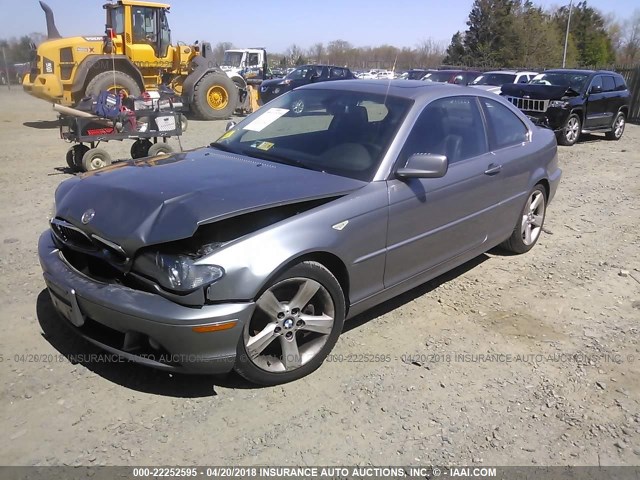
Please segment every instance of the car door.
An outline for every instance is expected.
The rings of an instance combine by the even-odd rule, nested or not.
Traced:
[[[588,96],[586,104],[584,127],[588,129],[593,129],[602,128],[606,122],[607,96],[603,89],[603,80],[601,75],[596,75],[592,80],[588,90]]]
[[[489,225],[488,240],[497,242],[501,241],[510,235],[517,221],[529,191],[531,175],[538,161],[539,150],[532,142],[532,135],[527,125],[508,107],[497,100],[483,97],[479,99],[487,124],[490,152],[493,159],[494,168],[500,173],[495,175],[499,180],[497,204],[493,223]]]
[[[489,152],[484,122],[476,98],[472,96],[454,96],[433,101],[424,108],[414,125],[399,156],[396,168],[404,166],[410,155],[416,153],[434,153],[448,155],[448,172],[441,178],[414,178],[401,180],[396,178],[388,179],[389,201],[389,217],[384,287],[390,287],[416,275],[443,267],[448,263],[455,262],[477,250],[485,243],[490,225],[495,222],[495,206],[499,197],[499,171],[493,172],[493,157]]]
[[[611,75],[602,75],[603,91],[606,100],[605,105],[602,126],[604,128],[609,128],[612,124],[614,115],[618,112],[618,109],[622,106],[620,100],[621,99],[620,92],[616,91],[615,78]]]

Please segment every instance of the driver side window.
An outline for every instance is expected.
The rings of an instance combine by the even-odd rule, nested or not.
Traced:
[[[591,85],[589,89],[589,91],[591,91],[595,88],[593,87],[599,87],[601,91],[602,89],[602,78],[599,74],[598,76],[594,77],[591,83]]]

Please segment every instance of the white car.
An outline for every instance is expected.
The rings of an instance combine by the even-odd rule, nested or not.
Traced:
[[[528,83],[533,77],[537,75],[538,72],[505,70],[495,71],[484,72],[468,85],[477,88],[494,93],[499,94],[501,90],[501,86],[508,83]]]

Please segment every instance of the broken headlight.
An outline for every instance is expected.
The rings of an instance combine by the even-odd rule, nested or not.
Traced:
[[[549,107],[558,108],[565,108],[570,105],[568,101],[558,100],[551,100],[549,104]]]
[[[188,255],[157,252],[145,252],[135,260],[134,270],[154,280],[162,287],[169,290],[186,293],[211,284],[222,278],[225,272],[223,268],[217,265],[197,264],[198,259]]]

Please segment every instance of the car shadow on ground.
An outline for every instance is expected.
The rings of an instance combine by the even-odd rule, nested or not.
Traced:
[[[364,312],[346,321],[343,329],[343,333],[358,328],[372,320],[390,312],[424,295],[429,293],[441,285],[450,281],[470,271],[490,258],[486,253],[481,255],[429,281],[414,288]]]
[[[58,120],[42,120],[40,121],[33,121],[23,122],[23,126],[38,129],[55,129],[59,128],[60,124]]]
[[[48,342],[62,355],[72,363],[77,364],[107,380],[136,391],[172,397],[189,398],[211,397],[217,395],[216,387],[239,389],[254,389],[262,387],[246,381],[233,372],[226,375],[201,375],[171,374],[124,360],[116,361],[109,355],[74,332],[72,326],[55,311],[48,292],[45,288],[38,296],[36,308],[38,321],[42,329],[44,339]],[[468,272],[490,258],[484,254],[432,280],[381,304],[347,321],[343,333],[357,328],[430,292],[440,285]]]

